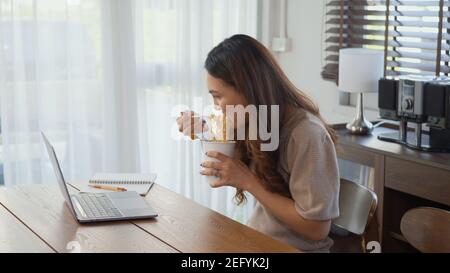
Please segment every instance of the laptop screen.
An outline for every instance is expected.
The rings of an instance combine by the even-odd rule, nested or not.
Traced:
[[[41,132],[50,160],[51,163],[59,185],[61,192],[65,199],[70,209],[74,216],[76,216],[70,197],[65,180],[60,167],[59,164],[56,154],[53,147],[50,143],[45,135]]]

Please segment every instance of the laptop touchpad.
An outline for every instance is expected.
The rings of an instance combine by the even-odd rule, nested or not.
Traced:
[[[151,208],[141,196],[134,192],[121,192],[119,193],[110,193],[108,194],[115,206],[126,216],[140,216],[151,215],[155,214]]]
[[[124,210],[130,210],[143,209],[148,208],[148,206],[144,201],[137,198],[118,198],[114,199],[114,201],[115,205],[116,204],[119,209]]]

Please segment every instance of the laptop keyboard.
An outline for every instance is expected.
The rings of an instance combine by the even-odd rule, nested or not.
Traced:
[[[102,218],[119,217],[123,214],[113,205],[111,201],[107,196],[99,194],[81,194],[76,196],[85,212],[88,218]]]

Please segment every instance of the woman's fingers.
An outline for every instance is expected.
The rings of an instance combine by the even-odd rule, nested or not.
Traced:
[[[177,125],[178,123],[179,131],[182,132],[188,126],[190,126],[191,122],[191,117],[194,115],[193,112],[181,112],[179,117],[176,119]]]
[[[185,112],[181,112],[181,114],[182,116],[187,115],[194,116],[195,114],[195,112],[193,111],[183,111]]]
[[[206,153],[207,156],[213,158],[214,158],[222,162],[223,162],[227,160],[231,158],[219,152],[214,151],[210,151]]]
[[[182,128],[182,133],[185,135],[191,136],[189,135],[194,134],[194,131],[191,126],[186,126],[188,127]]]
[[[221,170],[223,166],[222,167],[222,163],[218,162],[216,162],[206,161],[201,164],[201,166],[205,168],[209,168],[219,170]]]
[[[218,170],[210,168],[205,168],[200,171],[201,176],[202,175],[207,176],[216,176],[218,174]]]
[[[180,117],[177,118],[176,121],[178,125],[179,129],[179,131],[186,135],[188,135],[200,133],[206,130],[207,130],[206,124],[204,120],[199,117],[193,112],[182,112]]]
[[[205,176],[217,177],[218,173],[218,170],[209,168],[205,168],[199,173]],[[219,176],[217,179],[209,183],[212,188],[217,188],[225,186],[224,182]]]

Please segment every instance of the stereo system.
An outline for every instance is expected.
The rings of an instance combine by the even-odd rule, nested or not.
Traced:
[[[396,79],[392,79],[384,78],[379,81],[379,109],[381,118],[400,122],[399,132],[394,134],[382,134],[378,136],[378,139],[399,143],[418,150],[433,152],[450,152],[450,78],[446,77],[414,76],[404,76]],[[414,134],[408,133],[408,123],[416,123]],[[429,131],[422,130],[423,123],[429,127]]]

